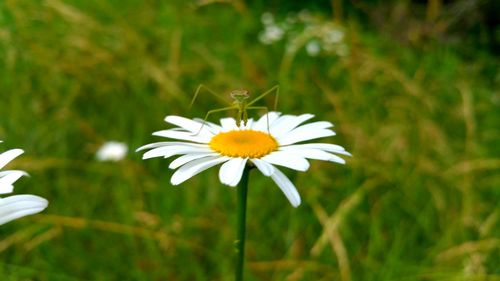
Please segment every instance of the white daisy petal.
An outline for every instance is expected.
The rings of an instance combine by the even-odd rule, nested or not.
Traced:
[[[200,135],[204,137],[210,137],[217,133],[221,131],[221,127],[203,120],[199,121],[197,120],[193,120],[186,118],[178,116],[167,116],[165,119],[166,122],[176,125],[187,131],[192,132],[195,136]]]
[[[272,129],[271,127],[271,132],[274,137],[278,138],[294,129],[301,124],[306,121],[314,117],[314,115],[310,114],[303,114],[299,116],[288,116],[288,118],[281,118],[274,123]],[[279,121],[279,126],[275,123],[278,123]]]
[[[284,151],[288,151],[288,150],[292,151],[296,149],[317,149],[324,150],[324,151],[336,153],[348,156],[353,156],[348,152],[341,146],[333,144],[323,143],[309,143],[307,144],[289,145],[280,147],[280,150]]]
[[[207,157],[195,160],[188,163],[180,167],[173,175],[170,182],[174,185],[177,185],[183,182],[197,174],[209,168],[226,161],[231,158],[228,157],[213,156],[215,157]]]
[[[0,194],[5,194],[12,193],[14,188],[14,186],[13,185],[3,184],[1,185],[0,186]]]
[[[26,172],[17,170],[9,170],[11,171],[6,171],[0,172],[0,194],[11,193],[13,187],[13,183],[17,181],[20,177],[29,175]]]
[[[275,169],[274,166],[265,161],[258,159],[251,159],[251,160],[260,171],[266,176],[270,176],[274,173]]]
[[[276,169],[271,177],[285,195],[293,207],[297,207],[301,204],[301,199],[299,194],[296,188],[293,184],[279,169]]]
[[[281,115],[271,124],[270,125],[270,130],[273,136],[275,136],[275,133],[274,133],[277,129],[277,131],[281,130],[284,126],[284,125],[288,124],[291,120],[295,119],[295,116],[291,115]]]
[[[2,168],[11,161],[15,158],[24,153],[25,152],[21,149],[11,149],[0,154],[0,168]]]
[[[325,121],[318,121],[316,122],[310,123],[303,125],[299,126],[295,129],[292,132],[296,130],[303,131],[313,131],[317,130],[326,129],[333,127],[333,125],[331,122]]]
[[[146,152],[143,156],[143,159],[148,159],[158,157],[168,158],[175,155],[190,153],[208,153],[212,152],[207,145],[207,147],[195,147],[188,145],[177,145],[175,146],[171,146],[159,147]]]
[[[0,225],[4,224],[10,221],[29,215],[41,212],[43,210],[47,207],[48,203],[46,199],[36,196],[32,195],[16,195],[4,198],[0,198]]]
[[[280,151],[276,151],[261,158],[263,160],[269,163],[286,167],[292,169],[300,171],[306,171],[310,166],[308,161],[304,157],[290,153]]]
[[[282,144],[282,146],[296,143],[313,139],[331,136],[334,136],[335,134],[336,133],[331,130],[327,129],[319,130],[302,130],[296,129],[278,139],[277,140],[281,146]]]
[[[164,130],[153,133],[153,135],[158,136],[175,139],[190,141],[198,143],[207,143],[211,140],[211,135],[207,134],[199,134],[195,135],[194,133],[188,132],[184,132],[176,130],[168,129],[170,130]]]
[[[4,198],[0,198],[0,225],[21,217],[42,211],[48,204],[47,200],[37,196],[31,195],[16,195]],[[17,181],[20,177],[28,175],[26,172],[18,170],[9,170],[0,172],[0,194],[11,193],[14,188],[13,183]],[[0,168],[3,167],[16,157],[23,153],[23,150],[19,149],[12,149],[0,154]]]
[[[238,130],[238,127],[236,123],[236,120],[232,118],[222,118],[220,121],[222,127],[225,132],[234,130]]]
[[[153,143],[142,146],[137,149],[136,148],[136,152],[143,150],[160,147],[173,146],[189,146],[197,148],[201,148],[206,147],[208,146],[205,144],[194,143],[186,142],[155,142],[157,143]]]
[[[24,172],[26,171],[16,170],[8,170],[0,172],[0,181],[1,179],[1,178],[13,173],[18,173],[22,175],[20,176],[28,176],[28,173]],[[20,177],[19,175],[18,179]]]
[[[169,123],[175,125],[176,125],[184,129],[193,133],[197,133],[205,129],[203,127],[204,124],[187,118],[178,116],[170,115],[171,116],[166,116],[164,120]]]
[[[268,130],[274,122],[275,121],[277,120],[280,115],[280,113],[276,112],[269,112],[261,117],[258,121],[253,124],[252,129],[258,131],[267,132]]]
[[[222,131],[222,127],[216,124],[210,122],[206,120],[199,118],[194,118],[193,120],[197,122],[202,123],[206,126],[207,126],[209,130],[212,134],[216,134]]]
[[[297,150],[293,150],[293,154],[309,159],[321,160],[326,161],[334,162],[342,164],[346,164],[345,160],[338,156],[318,149],[295,149]],[[286,152],[284,153],[288,153],[290,152]]]
[[[233,158],[228,161],[224,163],[221,167],[219,171],[219,178],[222,183],[233,187],[237,185],[241,179],[243,171],[247,162],[247,158]]]
[[[210,152],[212,153],[198,153],[186,154],[179,157],[170,163],[169,168],[171,169],[175,169],[185,164],[194,160],[210,156],[216,156],[219,154],[214,153]]]

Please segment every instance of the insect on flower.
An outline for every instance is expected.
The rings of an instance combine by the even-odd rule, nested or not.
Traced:
[[[250,95],[249,91],[241,89],[234,90],[230,92],[230,97],[234,100],[229,106],[208,111],[205,116],[203,120],[203,124],[200,128],[200,132],[209,116],[214,113],[225,111],[236,110],[237,112],[236,119],[236,123],[239,128],[242,122],[245,127],[248,121],[248,115],[247,110],[264,110],[269,113],[268,107],[264,106],[254,106],[255,103],[270,94],[275,93],[274,110],[276,110],[279,93],[279,85],[276,85],[265,92],[258,96],[253,100],[249,101]],[[225,103],[228,102],[220,97],[222,96],[207,87],[203,85],[199,85],[196,91],[190,104],[190,108],[193,105],[201,90],[204,89],[209,93]],[[269,125],[269,122],[266,123]]]

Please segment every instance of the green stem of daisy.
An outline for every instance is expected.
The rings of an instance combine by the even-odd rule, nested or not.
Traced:
[[[246,214],[247,196],[249,173],[250,169],[247,165],[244,169],[242,177],[240,182],[237,188],[237,222],[236,226],[237,230],[237,237],[235,241],[236,264],[235,273],[235,281],[242,281],[243,279],[244,258],[245,250],[245,244],[246,222]]]

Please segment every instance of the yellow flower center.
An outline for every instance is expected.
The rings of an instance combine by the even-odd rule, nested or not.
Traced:
[[[232,131],[220,133],[211,138],[209,145],[211,149],[225,156],[231,157],[252,158],[260,158],[278,149],[278,142],[270,135],[263,132],[251,130],[236,130]]]

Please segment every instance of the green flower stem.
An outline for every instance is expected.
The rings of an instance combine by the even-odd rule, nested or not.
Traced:
[[[237,237],[235,241],[236,264],[235,273],[235,281],[242,281],[243,279],[244,258],[245,250],[246,217],[247,193],[248,187],[248,183],[250,167],[246,166],[244,169],[242,177],[240,182],[237,188],[237,222],[236,226],[237,230]]]

